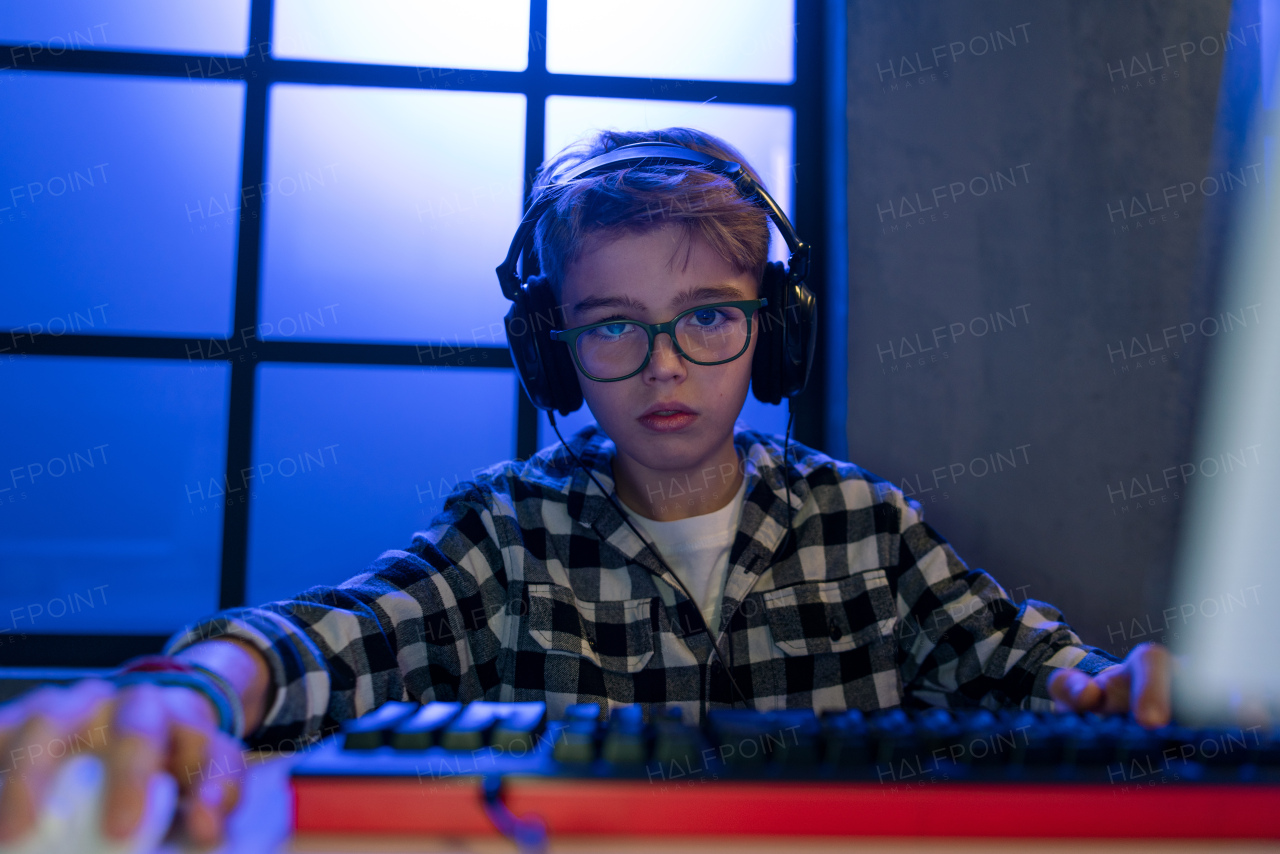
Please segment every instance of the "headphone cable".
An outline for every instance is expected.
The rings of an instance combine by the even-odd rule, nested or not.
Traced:
[[[624,522],[641,542],[676,581],[687,598],[696,605],[697,600],[693,597],[684,583],[666,562],[658,551],[641,533],[629,518],[629,514],[621,507],[615,491],[606,490],[590,469],[586,467],[573,449],[564,439],[557,427],[554,410],[548,410],[548,417],[551,425],[561,443],[573,458],[575,462],[590,478],[615,508]],[[733,678],[730,663],[721,652],[711,631],[703,620],[702,631],[710,642],[713,650],[720,660],[726,675],[735,692],[746,708],[750,709],[751,705]],[[730,700],[730,707],[734,709],[736,701]],[[701,717],[706,720],[705,708]]]
[[[791,500],[790,480],[789,473],[790,466],[789,455],[789,445],[794,417],[791,398],[787,398],[788,416],[784,439],[784,463],[782,473],[786,490],[788,518],[788,527],[786,538],[791,538],[794,534],[793,519],[793,510]]]

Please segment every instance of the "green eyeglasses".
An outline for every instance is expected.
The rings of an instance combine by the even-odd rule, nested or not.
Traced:
[[[747,349],[752,335],[752,320],[757,310],[767,304],[767,299],[761,299],[719,302],[690,308],[664,323],[650,324],[634,320],[612,319],[564,330],[550,330],[551,339],[567,343],[578,367],[585,376],[597,382],[621,381],[640,373],[649,363],[657,335],[665,333],[672,339],[676,353],[694,364],[710,366],[737,360]]]

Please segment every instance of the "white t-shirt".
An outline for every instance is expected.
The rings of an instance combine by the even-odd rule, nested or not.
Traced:
[[[657,521],[643,517],[628,508],[630,515],[656,547],[661,556],[693,597],[712,632],[718,631],[722,597],[729,564],[729,556],[739,524],[744,500],[746,479],[744,478],[737,491],[726,506],[713,512],[673,521]]]

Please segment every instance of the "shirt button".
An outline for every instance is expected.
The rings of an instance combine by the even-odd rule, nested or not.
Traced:
[[[836,621],[832,620],[830,624],[830,637],[832,641],[838,641],[842,638],[843,634],[842,630]]]

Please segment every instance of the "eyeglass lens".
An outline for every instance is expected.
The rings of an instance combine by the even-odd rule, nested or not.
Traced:
[[[745,313],[740,307],[716,306],[693,311],[681,317],[675,326],[677,343],[686,358],[696,363],[715,363],[735,358],[745,350],[749,336],[749,324]],[[620,320],[584,331],[577,339],[577,351],[580,362],[587,373],[601,379],[613,379],[623,377],[638,370],[649,354],[649,338],[645,327],[632,321]]]

